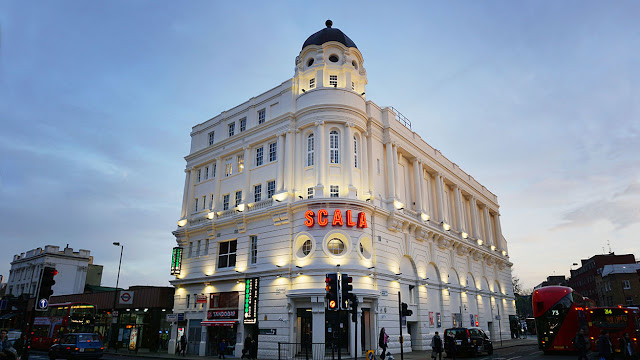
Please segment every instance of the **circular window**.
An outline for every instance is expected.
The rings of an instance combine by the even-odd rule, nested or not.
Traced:
[[[359,252],[362,257],[367,260],[371,260],[373,251],[371,239],[367,236],[366,235],[362,237],[361,238],[359,242]]]
[[[313,65],[314,63],[314,59],[312,58],[310,58],[307,63],[307,67],[309,67]]]
[[[329,57],[329,61],[334,62],[332,63],[337,63],[339,60],[338,56],[336,55],[332,55]]]
[[[357,70],[358,68],[358,64],[354,59],[352,62],[352,66]]]
[[[312,244],[311,240],[307,239],[303,244],[301,248],[301,251],[304,257],[310,254],[312,249]]]
[[[328,242],[327,247],[329,251],[329,252],[335,255],[339,255],[343,253],[345,248],[344,244],[342,240],[337,238],[333,238]]]

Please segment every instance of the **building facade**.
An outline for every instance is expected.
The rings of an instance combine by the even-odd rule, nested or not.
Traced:
[[[102,265],[93,265],[93,258],[88,250],[81,249],[75,252],[67,245],[62,251],[58,246],[48,245],[44,249],[38,248],[14,256],[11,266],[7,287],[7,293],[16,296],[23,294],[35,294],[38,284],[41,270],[45,267],[55,267],[58,273],[55,278],[56,282],[52,289],[55,295],[60,295],[82,293],[87,282],[88,271],[90,279],[100,285],[102,273]]]
[[[272,89],[192,128],[190,154],[185,158],[187,163],[182,212],[175,235],[181,260],[172,262],[175,312],[184,313],[189,341],[199,341],[199,355],[215,354],[216,343],[224,338],[237,356],[248,333],[258,337],[258,357],[277,358],[279,343],[312,343],[328,351],[333,338],[340,338],[343,353],[362,355],[364,350],[377,348],[379,330],[384,327],[390,337],[389,352],[399,352],[399,295],[414,313],[403,321],[404,351],[428,349],[433,332],[457,325],[477,325],[490,332],[495,339],[509,331],[508,315],[516,315],[507,245],[500,228],[498,197],[412,132],[410,122],[392,107],[382,107],[364,98],[367,79],[363,56],[352,40],[328,22],[326,28],[308,37],[295,60],[295,76]],[[357,335],[354,323],[327,308],[325,302],[325,274],[337,272],[353,277],[353,290],[359,301]],[[168,349],[176,348],[173,336]]]
[[[630,263],[632,264],[624,264],[606,265],[602,268],[598,270],[598,274],[595,279],[596,287],[598,291],[598,301],[601,306],[613,306],[620,305],[627,306],[640,304],[640,264]]]
[[[616,264],[630,264],[635,263],[635,256],[631,254],[616,255],[615,253],[611,252],[612,253],[595,255],[587,259],[582,259],[579,268],[570,271],[571,277],[568,282],[570,287],[577,291],[582,295],[594,300],[598,306],[604,306],[600,301],[598,289],[596,285],[596,279],[604,266]]]

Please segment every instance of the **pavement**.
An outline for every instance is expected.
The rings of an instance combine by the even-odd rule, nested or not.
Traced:
[[[104,359],[133,358],[160,359],[180,359],[201,360],[206,357],[195,355],[187,355],[185,356],[171,355],[165,352],[152,353],[140,351],[136,352],[122,351],[115,353],[113,349],[108,349],[105,353]],[[525,339],[502,339],[502,345],[500,339],[493,342],[494,348],[495,350],[523,346],[532,346],[537,344],[537,338],[534,336],[530,336]],[[429,359],[431,355],[431,350],[424,351],[414,351],[404,353],[404,360],[420,360]],[[396,360],[400,359],[400,354],[391,353]],[[225,359],[237,359],[228,356]],[[209,356],[205,358],[217,358],[213,356]],[[364,360],[364,357],[359,358]]]

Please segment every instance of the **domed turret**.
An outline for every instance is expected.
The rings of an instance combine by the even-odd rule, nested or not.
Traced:
[[[304,43],[302,47],[303,49],[309,45],[322,45],[327,42],[331,41],[335,41],[341,43],[347,47],[357,48],[354,42],[345,34],[341,30],[332,28],[332,23],[331,19],[325,22],[326,28],[319,31],[310,36]]]

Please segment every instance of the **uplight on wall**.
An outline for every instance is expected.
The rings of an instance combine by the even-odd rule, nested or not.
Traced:
[[[483,244],[483,240],[481,239],[477,239],[477,244],[480,246],[484,245]]]
[[[180,228],[181,227],[185,226],[187,223],[187,219],[182,219],[177,222],[177,224]]]
[[[394,200],[394,206],[397,210],[398,209],[404,208],[404,204],[401,202],[397,200]]]
[[[468,233],[464,232],[461,233],[463,234],[461,234],[464,239],[467,239],[468,237]]]
[[[448,231],[452,228],[451,227],[449,224],[442,222],[443,229],[446,231]]]
[[[502,252],[503,257],[504,255],[505,257],[507,253],[504,249]]]
[[[430,216],[427,214],[423,214],[425,213],[421,214],[421,217],[424,222],[425,220],[425,222],[430,220]]]
[[[495,251],[496,249],[497,248],[493,245],[491,245],[491,251]]]
[[[215,217],[215,212],[210,212],[207,214],[207,218],[211,220]]]
[[[237,206],[237,210],[240,212],[243,212],[245,209],[245,204],[240,204]]]
[[[279,202],[283,201],[287,198],[288,194],[289,193],[283,192],[282,193],[276,194],[272,196],[275,201]]]

